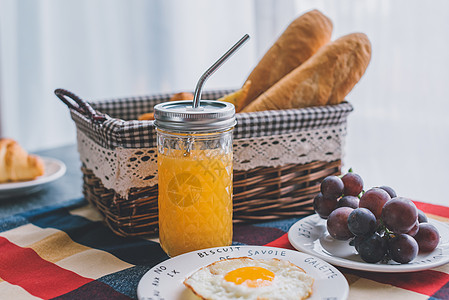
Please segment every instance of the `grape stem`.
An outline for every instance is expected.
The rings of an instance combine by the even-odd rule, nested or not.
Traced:
[[[392,235],[393,236],[394,236],[394,232],[388,229],[385,225],[382,219],[379,219],[379,223],[380,223],[378,228],[377,231],[383,238],[390,239]]]
[[[360,199],[361,199],[361,198],[365,192],[366,191],[362,189],[362,190],[359,195],[356,196]]]

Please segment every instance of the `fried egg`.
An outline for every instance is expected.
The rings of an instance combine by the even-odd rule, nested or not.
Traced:
[[[311,295],[314,278],[306,273],[303,269],[287,261],[274,258],[270,259],[254,259],[247,257],[242,257],[218,261],[200,269],[184,280],[184,285],[193,291],[195,294],[203,299],[255,299],[305,299]]]

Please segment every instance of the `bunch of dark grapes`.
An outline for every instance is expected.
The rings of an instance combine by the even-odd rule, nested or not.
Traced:
[[[417,209],[415,205],[410,199],[398,196],[392,188],[387,186],[376,187],[363,191],[363,180],[359,175],[351,171],[341,176],[328,176],[321,182],[320,192],[314,199],[313,203],[315,211],[321,218],[326,219],[328,232],[334,238],[340,240],[349,240],[364,261],[370,263],[392,260],[399,263],[407,263],[413,260],[419,252],[431,252],[437,247],[440,237],[437,228],[428,222],[426,215],[421,211]]]

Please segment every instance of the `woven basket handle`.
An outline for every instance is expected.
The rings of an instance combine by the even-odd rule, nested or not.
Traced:
[[[102,122],[106,120],[105,115],[99,113],[92,108],[89,103],[85,101],[73,93],[67,90],[63,89],[56,89],[54,92],[58,98],[70,108],[75,110],[91,119],[94,122]]]

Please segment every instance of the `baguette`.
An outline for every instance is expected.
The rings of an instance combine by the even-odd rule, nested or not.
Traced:
[[[251,86],[246,97],[242,102],[236,105],[236,111],[239,112],[247,105],[274,84],[298,66],[305,62],[311,56],[321,47],[330,41],[333,27],[331,20],[317,10],[312,10],[300,16],[292,22],[289,25],[263,57],[250,74],[246,81],[251,81]]]
[[[15,140],[3,138],[4,139],[0,139],[0,182],[10,182],[32,180],[44,174],[44,164],[41,158],[35,155],[29,155]]]
[[[192,93],[188,92],[180,92],[175,94],[174,94],[170,97],[169,101],[189,100],[193,100],[194,99],[194,95]]]
[[[145,113],[138,116],[138,120],[141,121],[154,120],[154,112],[149,112],[151,113]]]
[[[369,63],[371,56],[371,45],[366,35],[362,33],[354,33],[342,37],[333,42],[328,44],[323,47],[313,56],[303,64],[292,71],[246,107],[242,110],[244,112],[297,108],[340,103],[360,79],[364,73]]]
[[[234,92],[224,96],[218,99],[218,101],[222,101],[231,103],[235,106],[235,110],[238,110],[240,103],[242,103],[247,96],[249,90],[251,86],[251,81],[247,80],[244,84],[240,89]]]

